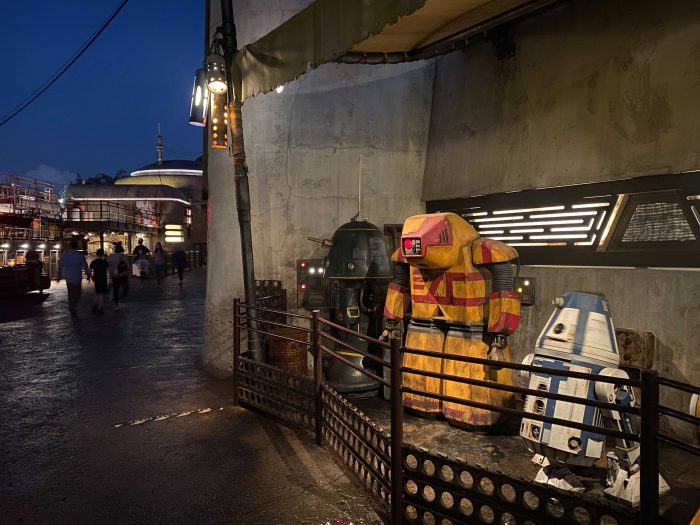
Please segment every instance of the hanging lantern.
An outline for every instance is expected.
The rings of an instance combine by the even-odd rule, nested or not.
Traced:
[[[211,148],[228,148],[228,116],[226,110],[226,94],[216,94],[212,93],[211,95],[209,120],[210,124]]]
[[[189,118],[189,123],[196,126],[204,126],[206,122],[209,98],[209,93],[207,89],[207,77],[206,72],[202,67],[196,71],[194,80]]]
[[[212,93],[219,94],[227,92],[227,84],[225,78],[225,64],[224,57],[217,53],[211,53],[207,58],[206,64],[207,82],[207,89]]]

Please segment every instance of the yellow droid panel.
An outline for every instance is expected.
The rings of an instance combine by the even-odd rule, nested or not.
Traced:
[[[401,320],[410,307],[412,318],[407,331],[406,347],[481,358],[488,358],[492,345],[497,344],[505,359],[509,359],[505,337],[517,329],[520,318],[520,298],[514,290],[515,284],[511,261],[517,260],[517,253],[513,248],[494,240],[480,238],[474,228],[458,215],[450,213],[411,216],[404,224],[400,248],[394,255],[395,277],[389,288],[384,314],[388,323]],[[403,380],[406,387],[497,405],[507,404],[509,398],[499,391],[405,373]],[[435,400],[407,393],[403,400],[406,406],[424,413],[441,413],[454,422],[478,427],[493,425],[498,417],[493,412]],[[429,371],[437,371],[468,378],[511,383],[510,370],[498,371],[484,366],[407,354],[404,359],[404,366]]]

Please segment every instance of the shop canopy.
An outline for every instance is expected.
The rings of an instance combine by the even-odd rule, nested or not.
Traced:
[[[394,63],[424,59],[451,51],[465,45],[469,39],[507,21],[520,17],[556,0],[316,0],[309,6],[257,41],[241,48],[236,57],[236,90],[241,101],[258,94],[268,92],[325,63],[332,62],[357,63]]]

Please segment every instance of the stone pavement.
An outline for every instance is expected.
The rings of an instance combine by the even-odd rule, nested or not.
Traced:
[[[326,450],[315,447],[309,434],[291,429],[244,409],[231,407],[231,382],[213,380],[198,368],[204,313],[205,270],[187,271],[182,289],[171,276],[160,289],[150,280],[143,289],[134,281],[124,310],[115,312],[110,304],[101,318],[91,313],[92,287],[85,285],[77,321],[69,318],[64,283],[54,284],[45,296],[30,294],[0,303],[0,522],[5,523],[99,523],[356,524],[382,523],[366,493],[337,467]]]

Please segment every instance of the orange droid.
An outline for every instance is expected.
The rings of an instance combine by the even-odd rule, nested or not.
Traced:
[[[384,314],[388,331],[396,329],[410,307],[411,315],[405,343],[407,348],[497,360],[510,360],[506,337],[516,330],[520,321],[520,295],[515,291],[517,251],[504,243],[481,237],[470,224],[454,213],[436,213],[412,216],[404,222],[400,248],[393,254],[394,278],[389,287]],[[404,406],[423,415],[444,415],[451,423],[474,429],[484,429],[498,422],[499,413],[407,393],[404,397]],[[510,405],[513,396],[505,392],[404,372],[403,385],[409,388],[500,406]],[[406,354],[402,362],[405,367],[512,385],[511,370],[437,358]]]

